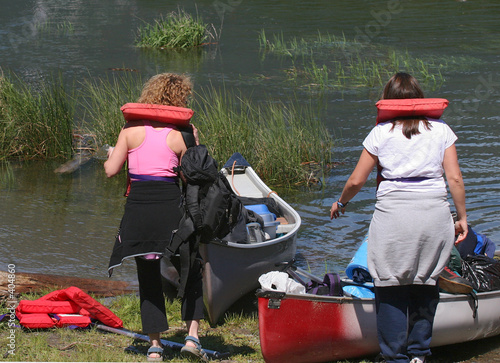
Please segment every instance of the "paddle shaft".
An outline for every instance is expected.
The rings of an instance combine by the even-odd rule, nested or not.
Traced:
[[[294,266],[293,268],[297,273],[310,279],[313,281],[320,283],[324,282],[322,281],[324,280],[320,278],[298,267]]]
[[[114,328],[101,324],[95,324],[96,328],[105,331],[119,334],[133,338],[138,339],[149,342],[150,340],[148,336],[130,331],[126,329],[120,328],[122,329]],[[203,348],[203,351],[210,357],[217,359],[221,359],[229,356],[229,353],[222,353],[215,351]],[[172,349],[180,350],[184,346],[183,344],[163,339],[161,339],[162,345],[168,347]]]

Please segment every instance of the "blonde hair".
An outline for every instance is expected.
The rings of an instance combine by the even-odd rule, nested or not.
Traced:
[[[140,97],[138,101],[140,103],[156,104],[180,107],[187,107],[188,99],[192,92],[192,84],[188,76],[169,73],[162,73],[152,77],[145,83]]]

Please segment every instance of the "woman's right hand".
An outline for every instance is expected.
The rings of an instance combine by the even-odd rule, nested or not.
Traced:
[[[334,217],[335,219],[338,218],[340,216],[340,212],[342,213],[343,215],[345,212],[345,208],[340,209],[339,213],[339,207],[337,202],[334,202],[332,205],[330,212],[330,215],[331,221]]]
[[[115,147],[110,146],[107,151],[107,158],[109,159],[111,156],[113,152],[114,148]]]

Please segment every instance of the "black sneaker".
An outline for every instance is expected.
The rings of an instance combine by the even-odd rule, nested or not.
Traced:
[[[446,292],[456,294],[467,294],[472,292],[473,288],[472,284],[468,280],[461,277],[447,267],[446,266],[440,275],[438,282],[441,289]]]

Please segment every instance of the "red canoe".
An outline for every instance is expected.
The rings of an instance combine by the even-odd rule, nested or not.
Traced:
[[[272,291],[261,291],[257,293],[258,303],[260,341],[263,357],[267,363],[321,362],[339,360],[378,354],[379,350],[376,332],[376,320],[374,299],[343,297],[320,296],[308,294],[288,294]],[[442,346],[494,336],[500,334],[500,291],[477,293],[477,310],[474,318],[474,300],[468,295],[441,294],[434,324],[432,346]]]

